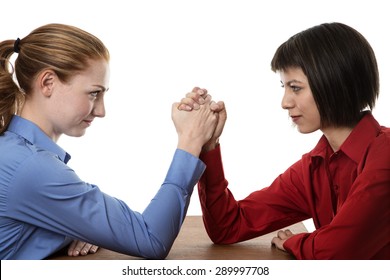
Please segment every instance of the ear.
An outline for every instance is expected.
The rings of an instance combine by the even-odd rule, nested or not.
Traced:
[[[54,87],[58,81],[58,77],[54,71],[50,69],[47,69],[43,71],[38,75],[37,83],[39,87],[40,90],[45,97],[49,97],[52,95]]]

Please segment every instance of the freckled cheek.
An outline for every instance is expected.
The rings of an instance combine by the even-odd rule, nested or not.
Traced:
[[[88,114],[92,111],[94,103],[91,101],[85,101],[82,106],[81,110],[87,113]]]
[[[79,103],[78,110],[79,114],[82,115],[87,116],[91,114],[93,107],[93,103],[91,102],[82,102],[84,103]]]

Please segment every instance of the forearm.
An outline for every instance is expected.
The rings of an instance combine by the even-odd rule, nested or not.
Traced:
[[[206,230],[214,243],[232,243],[237,240],[232,241],[230,236],[234,230],[232,227],[235,219],[238,208],[237,203],[233,196],[227,188],[228,184],[227,180],[225,179],[219,145],[215,149],[203,154],[202,153],[200,158],[206,163],[207,167],[198,185],[198,191]]]
[[[147,226],[150,237],[156,246],[155,250],[160,251],[158,258],[165,258],[179,232],[187,211],[193,189],[203,172],[205,168],[204,164],[195,157],[186,152],[181,150],[177,150],[168,172],[165,180],[159,191],[145,210],[142,215]]]

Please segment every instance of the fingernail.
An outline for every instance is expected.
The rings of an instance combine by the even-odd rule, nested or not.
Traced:
[[[188,108],[189,106],[184,104],[180,104],[177,108],[179,110],[188,110]]]
[[[204,98],[200,97],[198,101],[199,101],[200,104],[204,104],[205,102]]]

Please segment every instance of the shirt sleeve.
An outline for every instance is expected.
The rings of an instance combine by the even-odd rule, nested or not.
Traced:
[[[40,152],[33,155],[21,165],[10,187],[8,211],[10,216],[18,220],[73,238],[126,254],[153,259],[161,259],[166,257],[180,229],[186,214],[193,188],[205,169],[204,165],[199,159],[184,151],[177,149],[166,177],[160,189],[142,214],[132,210],[123,201],[102,193],[97,186],[83,182],[69,167],[48,152]]]
[[[262,235],[303,220],[309,217],[309,211],[306,207],[304,193],[298,186],[302,185],[302,181],[297,171],[300,167],[300,161],[291,168],[281,175],[268,187],[252,193],[244,199],[237,201],[231,192],[228,188],[228,181],[225,179],[220,150],[220,145],[217,148],[207,153],[201,155],[201,159],[205,163],[207,167],[198,185],[200,199],[205,227],[212,241],[216,243],[228,244],[250,239]]]

